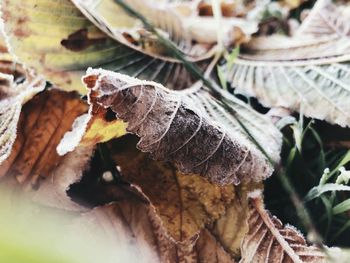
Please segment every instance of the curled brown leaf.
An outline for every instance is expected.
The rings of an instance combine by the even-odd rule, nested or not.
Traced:
[[[231,183],[238,184],[242,181],[246,182],[253,181],[260,181],[272,174],[272,168],[261,152],[256,149],[238,134],[234,133],[228,133],[225,128],[217,125],[199,110],[196,107],[193,101],[180,93],[168,90],[159,84],[152,82],[143,81],[120,74],[101,70],[91,70],[83,80],[91,90],[89,97],[92,105],[98,104],[115,112],[117,117],[128,123],[127,131],[137,134],[141,139],[136,146],[143,151],[152,153],[155,159],[170,161],[182,172],[199,174],[211,181],[222,185]]]

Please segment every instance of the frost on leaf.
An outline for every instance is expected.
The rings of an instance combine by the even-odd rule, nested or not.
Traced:
[[[227,70],[228,77],[238,93],[256,97],[265,105],[269,107],[283,107],[302,112],[306,116],[323,120],[343,126],[350,126],[350,105],[347,101],[350,96],[350,63],[350,50],[349,46],[350,36],[350,30],[348,24],[350,17],[349,12],[345,12],[344,6],[337,6],[328,1],[319,0],[294,36],[287,37],[276,35],[269,37],[259,37],[254,39],[246,45],[232,67]]]
[[[87,111],[88,107],[74,92],[69,93],[55,89],[51,89],[37,95],[23,106],[23,109],[19,119],[17,131],[17,137],[15,141],[10,156],[0,165],[0,177],[15,178],[16,182],[25,187],[37,189],[42,179],[48,177],[62,158],[56,153],[56,147],[66,131],[70,129],[75,118]]]
[[[181,173],[190,173],[199,174],[211,181],[222,185],[232,183],[237,184],[250,181],[260,181],[271,175],[273,169],[263,155],[246,139],[238,133],[228,133],[226,129],[219,126],[198,109],[191,99],[178,92],[168,90],[159,84],[152,82],[141,81],[121,74],[100,70],[91,70],[83,80],[91,90],[89,97],[92,104],[98,104],[110,109],[116,113],[117,117],[128,123],[127,131],[136,134],[141,138],[136,147],[145,152],[150,152],[156,160],[172,161]]]
[[[17,126],[22,106],[25,102],[37,93],[44,89],[45,85],[45,81],[41,78],[29,71],[25,71],[20,65],[16,65],[14,61],[1,60],[0,63],[0,166],[9,156],[17,135]]]
[[[285,263],[289,262],[298,263],[318,263],[327,262],[326,255],[313,245],[309,246],[306,242],[303,236],[298,230],[293,227],[288,225],[284,226],[279,219],[274,216],[271,216],[269,212],[265,210],[260,190],[250,193],[249,200],[249,215],[248,224],[249,230],[242,242],[241,249],[242,257],[240,263],[255,263],[272,262]]]

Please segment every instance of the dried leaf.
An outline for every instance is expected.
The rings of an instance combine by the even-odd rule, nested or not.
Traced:
[[[16,138],[17,126],[22,106],[26,101],[37,93],[44,89],[45,85],[45,81],[41,78],[36,76],[30,72],[23,69],[20,65],[16,65],[12,61],[0,61],[0,164],[9,157],[11,151]]]
[[[10,155],[0,167],[0,178],[4,176],[16,178],[19,184],[26,185],[32,188],[36,188],[40,184],[40,180],[50,175],[56,165],[60,162],[61,158],[56,152],[56,148],[64,133],[69,130],[75,118],[87,111],[87,104],[80,100],[76,93],[69,93],[52,89],[36,96],[24,105],[20,118],[18,126],[17,137]]]
[[[219,263],[234,262],[226,252],[221,247],[210,233],[204,229],[197,240],[193,240],[194,243],[182,244],[176,244],[168,239],[159,220],[150,206],[136,200],[129,199],[128,201],[118,201],[102,207],[96,208],[82,217],[77,223],[78,226],[83,226],[88,233],[95,233],[100,231],[102,240],[107,240],[120,252],[116,255],[118,259],[126,257],[128,262],[168,262],[175,263],[179,262],[189,263],[204,262]],[[113,254],[110,259],[113,261]]]
[[[174,86],[179,89],[190,86],[194,81],[181,63],[170,62],[151,57],[124,45],[110,38],[93,25],[69,0],[56,1],[52,0],[28,0],[24,6],[23,1],[15,0],[7,0],[2,3],[2,16],[4,20],[4,27],[12,51],[25,66],[35,68],[37,72],[44,75],[49,81],[66,90],[76,90],[85,95],[86,90],[81,84],[81,77],[89,66],[102,67],[144,79],[154,80],[162,83],[170,88]]]
[[[169,163],[155,162],[148,155],[137,150],[135,146],[137,140],[134,136],[120,139],[109,144],[109,153],[118,166],[122,178],[135,185],[139,186],[144,194],[150,201],[169,235],[177,242],[185,242],[197,235],[204,227],[215,220],[220,218],[226,212],[226,208],[232,203],[235,196],[234,189],[232,185],[221,187],[212,184],[198,175],[185,175],[178,172],[173,165]]]
[[[326,262],[326,255],[314,246],[308,246],[302,234],[295,228],[289,225],[283,226],[280,220],[274,216],[271,216],[264,208],[263,202],[260,191],[255,191],[250,194],[249,199],[249,221],[248,219],[249,230],[242,243],[241,248],[242,256],[241,263],[252,262],[256,263],[263,262],[296,262],[300,263],[305,262],[312,262],[316,263]]]
[[[226,213],[216,220],[212,227],[209,227],[210,232],[211,232],[225,249],[227,251],[235,258],[240,258],[241,254],[241,243],[244,237],[248,231],[248,225],[244,222],[247,222],[249,214],[248,211],[248,199],[247,197],[248,193],[257,189],[262,189],[262,184],[246,184],[235,187],[235,197],[233,201],[227,206]]]
[[[238,184],[242,181],[260,181],[270,175],[272,171],[272,167],[261,153],[245,138],[239,133],[231,132],[209,119],[207,115],[195,106],[194,101],[178,92],[168,90],[159,84],[152,82],[142,81],[116,73],[100,70],[90,70],[84,80],[87,86],[91,88],[90,99],[91,103],[101,105],[114,111],[118,117],[128,123],[127,130],[138,135],[141,139],[137,145],[142,151],[151,152],[156,160],[167,160],[173,162],[180,172],[200,174],[213,182],[224,184],[234,183]],[[279,139],[273,138],[274,141]]]
[[[101,1],[97,4],[92,1],[73,0],[74,4],[97,26],[108,35],[127,46],[149,55],[167,60],[176,60],[167,51],[158,40],[156,36],[144,29],[141,21],[128,15],[116,2],[111,0]],[[153,25],[163,30],[163,34],[174,42],[186,54],[193,60],[203,59],[211,56],[212,52],[208,54],[208,48],[197,45],[193,46],[191,37],[188,31],[186,31],[180,16],[175,11],[169,3],[156,4],[151,1],[128,0],[124,2],[130,6],[145,17]],[[129,38],[133,38],[131,42]]]
[[[341,6],[328,5],[329,1],[319,1],[303,24],[299,32],[292,38],[277,36],[254,39],[237,58],[231,70],[228,70],[228,78],[236,88],[236,92],[256,97],[267,107],[284,107],[300,112],[309,117],[323,119],[342,126],[350,126],[350,109],[348,100],[350,88],[349,83],[350,77],[349,64],[350,54],[348,21],[350,12],[344,13]]]
[[[125,3],[147,19],[151,24],[159,29],[164,36],[172,41],[183,53],[187,55],[187,59],[191,61],[198,61],[212,56],[215,50],[214,46],[217,44],[217,25],[214,17],[199,17],[193,9],[193,3],[182,3],[181,8],[187,10],[186,15],[182,12],[178,12],[178,3],[172,3],[168,1],[160,2],[133,0],[128,0],[123,3]],[[118,41],[130,47],[150,55],[168,60],[174,60],[174,58],[158,40],[156,36],[152,34],[143,27],[142,22],[126,14],[116,1],[108,0],[101,1],[97,4],[93,1],[74,0],[75,5],[96,25],[107,34]],[[226,17],[221,19],[220,25],[225,44],[230,45],[237,42],[236,33],[241,31],[241,39],[247,38],[257,30],[257,23],[239,18]]]

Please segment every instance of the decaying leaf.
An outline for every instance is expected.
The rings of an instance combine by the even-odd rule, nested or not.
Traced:
[[[212,56],[217,42],[217,34],[215,18],[198,16],[193,2],[181,3],[181,12],[179,12],[179,4],[167,1],[161,2],[133,0],[128,0],[123,2],[142,15],[154,26],[158,28],[165,37],[171,40],[187,56],[189,61],[198,61]],[[124,44],[147,54],[169,60],[174,58],[158,40],[156,36],[151,33],[144,28],[141,21],[130,16],[120,7],[116,1],[108,0],[100,1],[97,3],[93,1],[74,0],[75,5],[96,25],[107,34],[118,41]],[[223,17],[220,23],[224,44],[231,45],[247,38],[257,30],[257,26],[256,22],[241,18]],[[238,32],[241,34],[237,37]]]
[[[176,244],[167,238],[161,223],[150,206],[136,200],[129,199],[128,201],[118,201],[105,206],[94,209],[82,217],[76,224],[84,227],[88,233],[96,233],[102,230],[101,238],[109,240],[109,244],[118,249],[118,259],[125,258],[129,262],[148,262],[191,263],[202,262],[219,263],[234,262],[210,233],[206,230],[202,231],[197,240],[193,240],[194,243],[180,244]],[[111,257],[114,257],[111,250]]]
[[[185,175],[178,172],[172,164],[168,163],[157,162],[151,159],[149,155],[138,151],[135,146],[137,141],[136,137],[125,137],[116,141],[112,141],[109,145],[109,153],[118,166],[123,179],[141,188],[141,190],[155,208],[156,212],[162,220],[164,227],[172,238],[177,242],[185,242],[197,235],[204,227],[215,220],[220,218],[226,211],[226,207],[234,202],[235,194],[233,185],[222,187],[212,184],[198,175]]]
[[[98,2],[74,0],[74,3],[92,22],[108,35],[127,46],[148,54],[165,59],[173,59],[171,54],[167,54],[168,52],[157,39],[155,35],[143,28],[142,22],[130,16],[114,1],[108,0]],[[191,37],[185,29],[181,18],[168,3],[155,3],[151,1],[127,0],[126,3],[146,17],[153,25],[163,30],[163,34],[174,41],[178,47],[192,58],[201,57],[207,54],[207,48],[203,46],[199,48],[192,48]]]
[[[23,1],[15,0],[6,0],[1,5],[5,31],[12,51],[25,66],[35,68],[37,72],[44,75],[49,81],[66,90],[76,90],[83,94],[87,92],[81,83],[81,77],[87,68],[93,66],[120,72],[143,79],[154,80],[163,84],[170,88],[174,86],[178,89],[182,89],[191,85],[194,81],[181,63],[165,61],[144,54],[134,49],[128,47],[110,38],[93,25],[69,0],[56,1],[52,0],[28,0],[24,6]]]
[[[248,193],[255,190],[262,189],[262,184],[245,184],[235,187],[235,194],[234,200],[227,206],[226,213],[219,218],[211,227],[208,227],[210,231],[216,238],[218,240],[225,250],[229,252],[233,257],[237,259],[241,257],[241,243],[244,237],[248,231],[248,224],[246,224],[249,215],[248,210]]]
[[[248,221],[249,231],[242,242],[241,247],[242,258],[240,263],[278,262],[292,262],[296,263],[309,262],[318,263],[327,262],[326,255],[315,246],[309,246],[300,232],[290,225],[283,226],[280,220],[274,216],[272,216],[265,210],[260,190],[250,193],[249,200],[249,217]]]
[[[91,90],[90,95],[90,103],[101,105],[114,111],[120,119],[128,123],[127,130],[138,135],[141,139],[137,145],[142,151],[151,152],[156,160],[166,160],[174,163],[180,172],[200,174],[215,183],[224,184],[233,183],[237,185],[242,181],[260,181],[270,175],[273,169],[265,157],[254,146],[251,142],[239,133],[231,132],[223,126],[218,125],[213,121],[195,105],[194,101],[178,92],[167,90],[161,85],[154,82],[143,81],[120,74],[101,70],[90,70],[84,81]],[[280,139],[274,137],[274,141]]]
[[[32,188],[37,188],[43,176],[47,178],[62,158],[57,154],[56,149],[57,145],[63,136],[65,132],[69,130],[75,118],[87,111],[87,104],[82,101],[77,94],[73,92],[69,93],[55,89],[51,89],[36,96],[24,105],[19,121],[17,131],[17,137],[10,155],[0,166],[0,178],[5,176],[16,178],[19,184],[26,185]]]
[[[30,71],[26,71],[19,65],[17,65],[11,61],[1,60],[0,63],[0,165],[9,156],[16,138],[17,126],[22,106],[25,102],[37,93],[44,89],[45,85],[45,81],[41,78],[36,76]]]
[[[248,44],[233,65],[232,69],[228,69],[228,78],[236,88],[236,92],[256,97],[265,105],[271,107],[284,107],[301,112],[307,116],[320,119],[344,126],[350,126],[350,106],[347,100],[349,96],[350,67],[348,62],[350,58],[349,37],[349,29],[348,24],[350,12],[344,13],[342,6],[336,7],[328,1],[319,0],[297,34],[290,38],[279,36],[266,37],[255,39]]]

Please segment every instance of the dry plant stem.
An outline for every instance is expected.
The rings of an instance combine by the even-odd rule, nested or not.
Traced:
[[[276,168],[276,173],[280,180],[282,185],[289,195],[293,203],[297,210],[298,215],[304,226],[314,237],[315,244],[320,247],[320,249],[324,250],[321,237],[316,230],[312,222],[306,207],[304,206],[286,174],[283,167],[275,163],[239,119],[235,110],[230,107],[228,101],[222,94],[219,87],[218,87],[211,81],[207,77],[202,75],[198,67],[194,64],[186,60],[184,56],[173,43],[166,39],[160,34],[157,31],[146,19],[121,0],[115,0],[115,2],[131,15],[141,20],[148,29],[156,35],[163,44],[180,60],[193,75],[203,81],[204,85],[209,88],[212,94],[224,108],[226,110],[237,120],[239,124],[249,137],[272,165]]]

